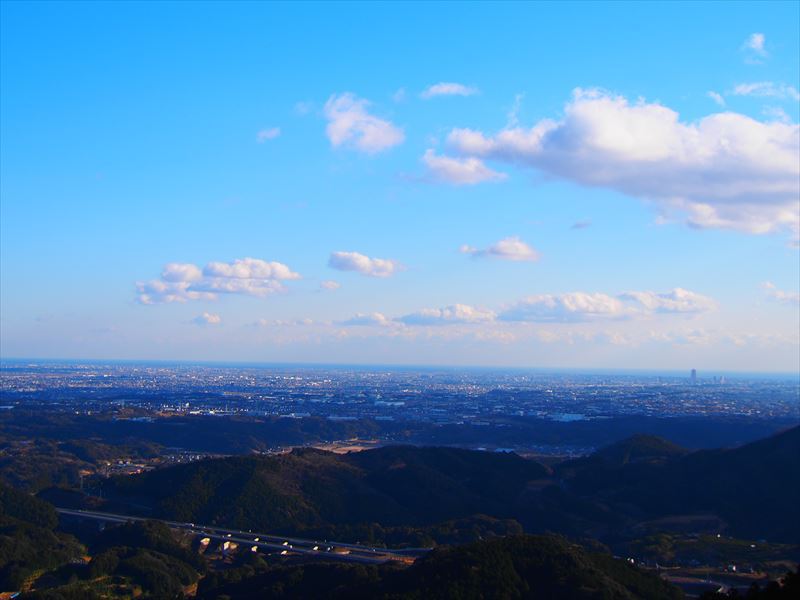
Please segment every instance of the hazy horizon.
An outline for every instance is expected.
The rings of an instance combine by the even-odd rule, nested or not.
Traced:
[[[539,366],[531,365],[523,366],[431,363],[431,364],[397,363],[297,362],[214,360],[83,358],[45,357],[0,357],[0,367],[5,364],[50,363],[100,365],[163,366],[170,367],[194,366],[203,367],[272,369],[347,370],[450,371],[459,372],[530,373],[540,375],[588,375],[659,376],[679,378],[689,378],[694,368],[700,381],[721,376],[739,378],[753,377],[776,378],[800,378],[800,372],[775,370],[755,371],[735,371],[716,369],[701,370],[693,367],[681,370],[648,368],[632,369],[610,367],[606,368],[601,367]]]

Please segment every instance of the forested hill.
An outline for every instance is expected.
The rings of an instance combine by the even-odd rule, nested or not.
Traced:
[[[483,515],[496,519],[515,519],[528,532],[554,531],[571,535],[605,535],[644,520],[677,515],[708,514],[722,520],[734,534],[792,542],[800,540],[800,524],[792,525],[795,508],[800,504],[800,480],[797,476],[797,458],[800,454],[800,427],[736,449],[689,453],[665,441],[641,436],[600,451],[594,456],[558,465],[555,473],[537,463],[512,454],[479,452],[448,448],[386,447],[342,456],[308,448],[270,457],[237,457],[204,461],[111,481],[106,490],[112,500],[150,508],[150,515],[172,519],[278,532],[318,531],[332,535],[353,531],[353,527],[377,524],[383,527],[429,526],[445,521]]]
[[[421,600],[431,598],[446,600],[476,600],[484,598],[548,598],[564,600],[676,600],[683,597],[682,593],[653,574],[645,573],[607,555],[592,554],[558,537],[546,536],[512,536],[455,547],[439,548],[407,569],[379,568],[348,565],[316,564],[271,568],[244,579],[237,570],[208,577],[199,584],[198,597],[203,600],[227,596],[231,598],[316,598],[322,600],[352,599]],[[251,574],[255,569],[251,567],[245,571]]]
[[[800,521],[793,516],[800,505],[800,426],[735,449],[705,450],[689,453],[665,443],[654,443],[652,439],[639,437],[600,451],[593,456],[563,463],[557,467],[558,474],[572,493],[606,503],[610,506],[637,506],[650,517],[704,512],[718,516],[725,521],[736,535],[792,542],[800,542]],[[620,460],[621,456],[638,456],[640,460]]]
[[[106,492],[112,497],[135,498],[138,503],[151,505],[154,515],[187,521],[214,523],[271,531],[300,531],[327,526],[376,522],[388,526],[429,524],[481,513],[501,518],[513,516],[513,501],[523,493],[528,482],[548,477],[550,472],[543,466],[513,454],[485,453],[449,448],[417,448],[404,446],[340,455],[312,449],[299,449],[287,454],[265,457],[236,457],[203,461],[112,481]]]

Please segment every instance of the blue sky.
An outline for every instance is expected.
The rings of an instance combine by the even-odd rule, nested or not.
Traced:
[[[455,4],[78,3],[4,2],[2,9],[0,180],[1,356],[496,365],[543,367],[683,368],[797,371],[800,357],[799,179],[800,3]]]

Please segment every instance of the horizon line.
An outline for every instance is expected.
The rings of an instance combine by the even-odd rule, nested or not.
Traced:
[[[663,374],[676,375],[684,373],[689,377],[692,370],[696,370],[702,379],[702,372],[716,375],[755,376],[782,376],[800,379],[800,371],[750,371],[730,369],[699,368],[690,366],[683,369],[650,368],[646,367],[629,368],[623,367],[575,367],[553,366],[518,366],[442,364],[441,363],[424,365],[412,363],[356,363],[313,361],[258,361],[214,359],[164,359],[118,358],[18,357],[0,357],[0,366],[4,362],[48,362],[108,364],[113,363],[144,364],[151,363],[180,366],[272,367],[321,368],[401,369],[406,370],[452,370],[513,371],[534,371],[542,373],[552,373],[567,372],[579,374],[607,373],[628,374]]]

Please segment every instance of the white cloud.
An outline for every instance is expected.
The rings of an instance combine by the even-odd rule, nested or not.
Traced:
[[[777,83],[769,81],[744,83],[736,85],[731,93],[737,96],[769,97],[779,99],[788,99],[800,101],[800,92],[793,86],[783,83]]]
[[[482,160],[473,157],[459,158],[444,156],[437,156],[432,149],[428,149],[422,159],[428,170],[428,175],[432,180],[457,185],[473,185],[483,182],[501,181],[507,178],[506,174],[497,172],[486,166]]]
[[[269,279],[280,280],[301,279],[299,274],[291,271],[289,267],[282,263],[272,261],[272,262],[247,257],[243,259],[237,259],[230,263],[220,262],[209,262],[203,270],[203,274],[208,277],[245,279]]]
[[[599,293],[574,292],[557,295],[547,294],[531,296],[501,311],[498,318],[504,321],[554,322],[578,322],[614,319],[627,319],[646,316],[658,313],[700,313],[716,309],[716,302],[705,296],[679,288],[666,293],[657,293],[648,291],[628,292],[615,296]]]
[[[217,314],[207,312],[203,312],[202,314],[197,317],[193,319],[193,323],[199,325],[203,326],[210,325],[217,325],[221,324],[221,317]]]
[[[212,300],[216,298],[214,294],[203,291],[199,291],[189,288],[192,284],[186,281],[180,282],[175,282],[159,280],[152,280],[145,282],[136,282],[137,294],[137,300],[142,304],[148,305],[177,302],[182,303],[192,300]]]
[[[268,140],[274,139],[281,135],[281,129],[278,127],[269,128],[260,130],[257,134],[257,142],[262,143]]]
[[[167,263],[164,267],[161,274],[161,279],[170,282],[189,282],[196,281],[202,278],[202,272],[196,265],[189,263]]]
[[[571,229],[580,230],[580,229],[584,229],[590,227],[592,223],[591,220],[586,219],[584,220],[579,220],[572,224]]]
[[[339,95],[332,95],[324,106],[324,113],[328,122],[326,133],[332,146],[337,147],[341,146],[350,147],[369,154],[374,154],[386,150],[403,142],[405,138],[403,131],[388,121],[370,114],[367,110],[369,102],[350,93],[344,93]]]
[[[637,302],[648,312],[663,313],[695,313],[713,310],[717,307],[717,303],[712,299],[706,296],[680,288],[676,288],[668,293],[658,293],[650,291],[634,291],[621,294],[620,298]]]
[[[396,90],[392,96],[392,100],[397,103],[401,103],[405,101],[407,94],[405,88],[400,88]]]
[[[243,258],[229,263],[223,262],[210,262],[202,270],[192,263],[168,263],[162,270],[161,279],[147,282],[137,282],[137,300],[143,304],[154,304],[180,302],[192,300],[215,300],[219,294],[238,294],[262,297],[278,292],[284,291],[283,280],[299,279],[300,275],[294,272],[283,263],[266,261],[253,258]]]
[[[321,282],[320,287],[325,290],[334,291],[340,288],[342,286],[339,282],[332,280],[326,280]]]
[[[563,322],[585,321],[600,318],[619,318],[624,317],[626,313],[625,306],[620,300],[602,293],[591,293],[575,292],[558,295],[547,294],[531,296],[502,311],[499,315],[500,319],[506,321]]]
[[[314,106],[312,102],[308,101],[297,101],[294,106],[294,113],[300,116],[304,116],[308,114],[313,110]]]
[[[392,259],[371,258],[357,252],[336,251],[331,253],[328,264],[332,268],[344,271],[355,271],[367,276],[383,278],[391,276],[396,272],[405,268],[400,263]]]
[[[479,249],[466,245],[462,246],[459,250],[463,253],[468,254],[474,257],[489,257],[513,261],[523,261],[532,262],[537,261],[540,257],[539,253],[532,247],[517,237],[507,237],[484,249]]]
[[[762,114],[769,118],[769,119],[787,124],[791,123],[791,118],[786,112],[783,108],[776,106],[765,106],[762,110]]]
[[[542,120],[529,129],[517,128],[505,129],[492,137],[475,130],[454,129],[447,138],[450,147],[467,156],[490,158],[531,167],[584,185],[610,188],[656,203],[663,211],[684,211],[691,226],[726,228],[757,234],[789,229],[797,233],[800,214],[800,125],[775,122],[764,123],[732,112],[713,114],[693,123],[680,123],[678,113],[660,104],[641,101],[631,105],[625,98],[602,91],[578,89],[565,108],[564,118],[560,121]]]
[[[296,327],[294,326],[306,327],[319,324],[312,319],[307,318],[288,320],[283,320],[279,319],[273,320],[262,318],[254,322],[251,326],[258,327]]]
[[[519,123],[519,115],[524,97],[524,94],[518,93],[516,95],[513,103],[507,114],[507,128],[517,127]]]
[[[392,326],[392,321],[383,314],[378,312],[368,313],[369,314],[359,313],[353,317],[339,323],[342,325],[347,326]]]
[[[713,91],[708,91],[707,96],[713,100],[717,104],[721,107],[726,107],[726,102],[723,96],[717,92]]]
[[[762,288],[766,290],[767,295],[771,298],[780,302],[792,305],[796,304],[800,304],[800,293],[796,292],[789,292],[779,289],[771,282],[767,281],[762,284]]]
[[[420,95],[421,98],[428,99],[440,96],[470,96],[478,93],[480,91],[477,88],[464,85],[459,83],[449,82],[441,82],[430,86],[423,91]]]
[[[396,320],[407,325],[438,325],[483,323],[493,321],[497,315],[492,311],[463,304],[457,304],[439,309],[425,309],[397,318]]]
[[[768,53],[765,47],[766,40],[764,34],[756,32],[749,35],[744,42],[741,49],[746,53],[746,60],[749,62],[759,63],[762,59],[767,57]]]
[[[213,294],[236,294],[263,297],[286,290],[285,288],[279,281],[270,279],[252,279],[217,277],[211,277],[192,284],[192,289]]]

